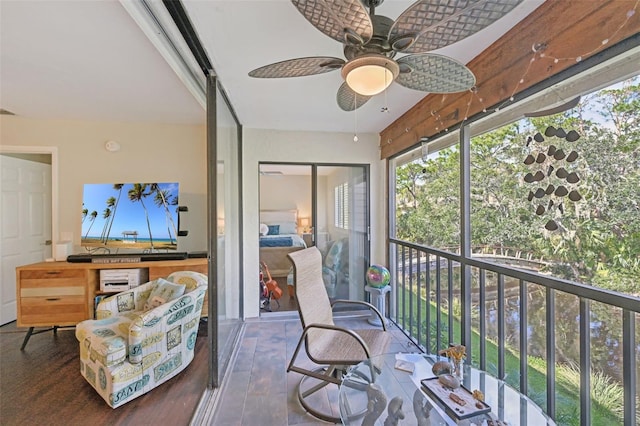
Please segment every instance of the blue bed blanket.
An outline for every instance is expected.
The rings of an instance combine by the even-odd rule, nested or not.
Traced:
[[[293,239],[290,237],[277,237],[275,236],[271,238],[260,238],[260,247],[289,247],[293,246]]]
[[[307,247],[303,239],[300,235],[296,234],[286,234],[284,235],[273,235],[261,236],[259,246],[262,247]]]

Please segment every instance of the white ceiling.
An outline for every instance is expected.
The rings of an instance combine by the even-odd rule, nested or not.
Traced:
[[[185,123],[204,123],[204,112],[199,104],[118,1],[22,1],[0,0],[0,107],[25,117],[111,121]],[[181,0],[203,44],[241,122],[245,127],[271,129],[354,132],[379,132],[427,94],[393,84],[387,92],[372,99],[355,113],[342,111],[336,104],[336,92],[342,81],[339,71],[315,76],[284,79],[252,79],[246,73],[257,67],[281,60],[309,56],[333,56],[343,58],[342,46],[313,27],[288,0]],[[466,63],[538,6],[543,0],[525,0],[514,11],[488,28],[467,39],[438,51]],[[394,19],[413,2],[402,0],[387,0],[375,12]],[[389,106],[389,114],[379,111],[385,105]]]

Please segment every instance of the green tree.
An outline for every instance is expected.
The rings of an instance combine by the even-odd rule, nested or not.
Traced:
[[[113,205],[113,210],[107,233],[106,234],[105,241],[107,241],[110,235],[111,230],[113,223],[114,222],[120,198],[124,184],[115,184],[114,183],[113,188],[118,191],[118,196]],[[107,202],[111,201],[111,197]]]
[[[173,235],[177,236],[177,230],[169,209],[169,204],[176,205],[178,204],[177,197],[173,200],[168,190],[162,190],[157,183],[150,184],[151,191],[155,194],[154,198],[154,202],[156,206],[164,208],[166,221],[167,221],[167,229],[170,241],[173,245],[173,237],[171,233],[171,227],[173,230]]]
[[[96,217],[98,216],[98,212],[94,210],[94,212],[93,210],[89,216],[91,222],[89,228],[88,228],[84,238],[87,239],[89,233],[92,227],[95,222]]]
[[[150,192],[146,192],[147,190],[148,184],[134,183],[133,188],[129,190],[128,195],[129,200],[133,202],[139,202],[143,208],[148,228],[151,249],[155,248],[153,245],[153,240],[148,211],[144,203],[143,199],[152,194]]]

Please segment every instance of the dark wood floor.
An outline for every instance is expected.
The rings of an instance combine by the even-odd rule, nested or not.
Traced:
[[[78,345],[73,328],[58,330],[57,335],[50,332],[32,336],[24,351],[19,350],[26,330],[17,328],[14,322],[0,327],[0,422],[1,426],[29,425],[188,425],[206,387],[208,364],[206,336],[207,322],[201,322],[194,359],[186,369],[175,377],[144,395],[116,409],[110,408],[81,375]]]

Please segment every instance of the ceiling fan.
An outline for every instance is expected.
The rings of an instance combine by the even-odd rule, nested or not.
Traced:
[[[286,60],[261,67],[249,72],[249,76],[257,78],[279,78],[315,75],[339,69],[345,81],[338,90],[337,103],[342,110],[351,111],[363,105],[373,96],[384,91],[393,81],[407,88],[432,93],[450,93],[463,91],[475,86],[475,76],[466,66],[449,57],[427,52],[450,45],[483,29],[508,13],[523,0],[421,0],[414,3],[400,15],[395,22],[386,16],[375,14],[375,9],[385,0],[291,0],[294,5],[310,23],[323,33],[344,45],[343,50],[346,61],[340,58],[319,56]],[[399,53],[408,55],[393,59]]]

